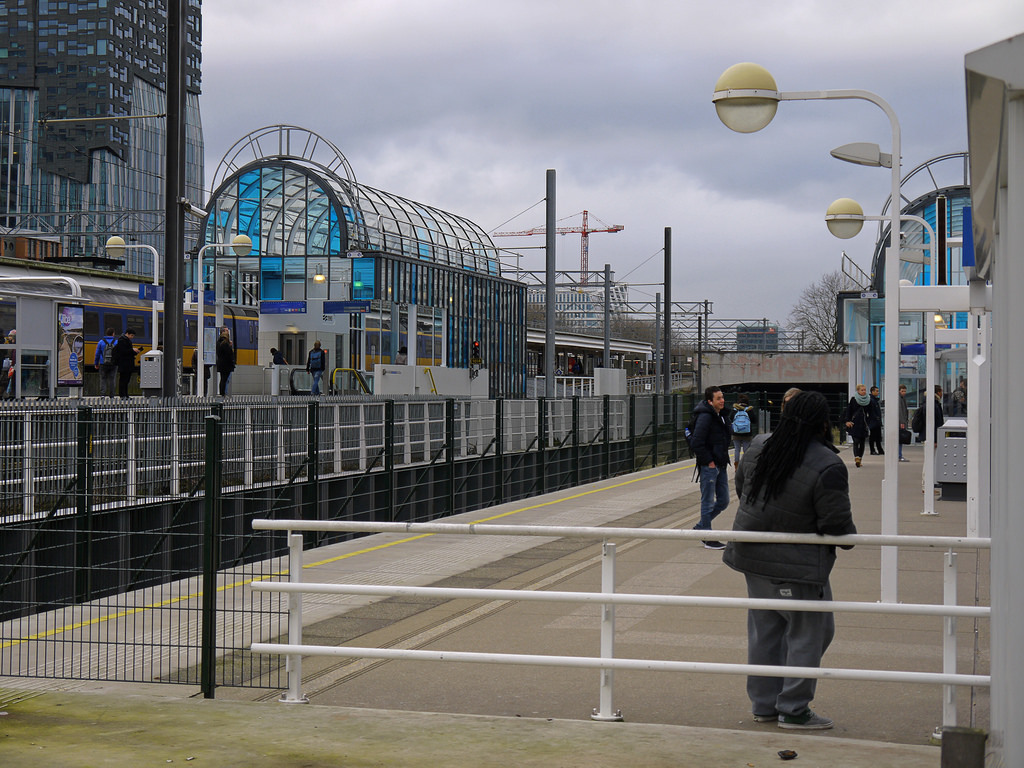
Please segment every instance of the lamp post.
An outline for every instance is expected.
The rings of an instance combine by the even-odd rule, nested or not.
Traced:
[[[208,243],[200,248],[196,256],[194,281],[197,288],[197,303],[196,378],[196,394],[201,397],[205,396],[205,376],[200,374],[200,368],[204,366],[204,282],[202,268],[203,255],[207,249],[222,248],[231,248],[237,257],[245,257],[251,252],[252,242],[248,236],[241,234],[235,236],[230,243]],[[215,275],[215,294],[216,292],[216,273]]]
[[[888,221],[890,217],[865,215],[859,203],[849,198],[839,198],[828,207],[825,218],[829,231],[838,238],[849,239],[860,233],[864,221]],[[930,406],[936,381],[935,360],[935,312],[927,312],[926,318],[926,389],[924,405]],[[934,485],[935,421],[934,407],[927,407],[926,412],[926,432],[924,470],[924,488],[929,489]],[[902,213],[899,220],[919,223],[929,235],[930,269],[930,283],[936,285],[938,258],[936,233],[930,223],[922,217]],[[934,493],[925,492],[924,497],[924,508],[922,514],[934,515]],[[888,274],[889,265],[887,260],[886,269]]]
[[[105,244],[105,249],[112,258],[121,258],[126,249],[144,249],[150,251],[153,261],[153,275],[154,297],[152,303],[152,323],[151,350],[157,350],[159,336],[158,331],[158,302],[156,298],[156,288],[159,284],[159,265],[160,261],[159,254],[154,246],[143,244],[127,244],[122,237],[115,235],[108,238]]]
[[[865,165],[891,168],[890,240],[885,257],[884,291],[886,300],[884,317],[886,333],[884,360],[885,372],[883,382],[885,398],[895,397],[898,388],[899,366],[898,326],[899,316],[899,220],[901,147],[900,126],[894,111],[886,101],[871,92],[854,89],[780,92],[772,75],[760,65],[747,62],[734,65],[723,73],[716,84],[712,100],[723,123],[732,130],[743,133],[755,132],[767,126],[774,117],[780,101],[799,100],[863,100],[878,106],[889,119],[892,133],[892,152],[888,157],[879,152],[872,158],[855,152],[847,156],[836,154],[837,158]],[[881,534],[896,534],[898,525],[897,495],[898,483],[898,409],[887,408],[884,419],[885,470],[882,488]],[[897,602],[898,559],[895,547],[882,547],[881,552],[881,599],[885,602]]]

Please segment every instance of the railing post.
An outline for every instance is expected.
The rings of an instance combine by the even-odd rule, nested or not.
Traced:
[[[547,400],[542,397],[538,399],[538,454],[537,469],[538,475],[537,490],[538,494],[544,494],[546,491],[546,482],[547,468],[546,464],[547,428]]]
[[[635,394],[629,396],[628,429],[628,443],[630,459],[630,471],[636,471],[636,396]]]
[[[302,694],[302,654],[286,654],[286,667],[288,683],[288,689],[278,700],[283,703],[308,703],[308,698]],[[293,592],[288,594],[288,645],[302,645],[302,592]],[[302,583],[303,555],[303,535],[289,532],[288,537],[289,559],[289,583]]]
[[[318,519],[319,511],[319,484],[318,479],[319,471],[319,407],[317,402],[310,402],[307,406],[307,454],[306,458],[307,474],[307,481],[303,487],[303,515],[305,519],[313,520]]]
[[[580,399],[578,396],[574,396],[571,401],[572,433],[572,479],[573,487],[578,487],[580,484],[580,428],[581,430],[579,409]]]
[[[92,593],[92,544],[93,528],[91,496],[92,487],[90,461],[92,454],[92,410],[88,407],[78,407],[77,412],[76,481],[76,547],[75,580],[76,602],[81,603],[90,601]]]
[[[494,485],[495,489],[494,498],[494,504],[504,503],[503,473],[504,455],[504,420],[503,416],[504,410],[503,406],[504,400],[500,398],[495,400],[494,420],[495,450],[494,454],[495,460]]]
[[[943,648],[943,673],[955,673],[957,668],[957,618],[952,616],[945,616],[944,621]],[[957,554],[951,550],[945,553],[944,584],[944,606],[953,606],[957,604]],[[943,685],[943,728],[956,726],[957,722],[956,697],[956,685]]]
[[[217,572],[219,565],[222,450],[222,420],[220,415],[206,416],[205,458],[206,466],[204,488],[204,517],[201,648],[200,682],[204,698],[213,699],[216,683],[216,618]]]
[[[600,694],[599,707],[593,710],[591,719],[601,721],[623,721],[621,710],[613,710],[613,681],[614,669],[604,668],[600,670]],[[614,603],[601,604],[600,653],[602,659],[614,659],[615,611]],[[616,544],[605,541],[602,546],[602,562],[601,566],[602,582],[602,594],[613,594],[615,590],[615,560]]]
[[[658,393],[652,395],[651,409],[652,415],[652,437],[653,441],[652,462],[652,467],[658,467],[659,441],[659,415],[660,399]]]
[[[678,409],[679,401],[679,396],[676,392],[671,395],[672,440],[671,463],[679,461],[678,437],[679,435],[679,413]]]
[[[450,398],[445,401],[445,420],[446,464],[448,504],[447,514],[454,514],[455,507],[455,401]]]
[[[395,469],[395,402],[389,399],[385,402],[384,447],[384,467],[386,478],[386,510],[387,520],[394,521],[396,516]]]
[[[603,435],[604,465],[604,479],[611,477],[611,438],[610,434],[611,428],[610,395],[603,395]]]

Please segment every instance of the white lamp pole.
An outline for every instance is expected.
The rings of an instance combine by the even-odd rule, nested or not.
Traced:
[[[844,90],[780,92],[772,75],[763,67],[749,62],[734,65],[725,71],[716,84],[712,100],[723,123],[732,130],[744,133],[756,132],[770,123],[777,110],[778,102],[792,100],[863,100],[879,106],[889,119],[892,133],[892,154],[888,158],[880,153],[874,158],[839,157],[863,164],[891,167],[890,242],[886,252],[884,288],[886,301],[884,314],[886,334],[884,360],[883,395],[886,399],[897,396],[899,377],[899,249],[901,137],[899,123],[894,111],[885,100],[870,92],[861,90]],[[881,534],[897,534],[898,522],[897,494],[898,486],[898,409],[887,408],[884,419],[885,474],[882,485]],[[883,602],[896,602],[898,591],[898,555],[895,547],[881,547],[881,598]]]
[[[840,198],[832,203],[827,210],[825,219],[830,232],[837,237],[847,239],[859,234],[863,221],[888,221],[889,217],[864,215],[861,207],[857,201],[847,198]],[[930,405],[933,397],[936,373],[935,364],[936,353],[934,311],[928,311],[926,315],[926,389],[924,405]],[[926,411],[926,432],[924,470],[924,488],[929,489],[934,486],[935,422],[934,407],[928,407]],[[899,220],[919,223],[929,233],[930,271],[930,281],[933,286],[937,283],[938,256],[936,234],[929,222],[921,217],[902,213]],[[924,508],[922,514],[936,515],[934,493],[925,492],[924,497]]]
[[[105,249],[112,258],[122,258],[125,249],[144,249],[150,251],[153,259],[153,284],[155,288],[159,285],[159,268],[160,260],[159,255],[155,247],[145,244],[127,244],[122,237],[116,235],[109,237],[105,244]],[[159,303],[155,297],[155,290],[152,304],[152,321],[151,350],[156,350],[159,343],[158,322]]]
[[[204,283],[202,270],[203,256],[207,249],[224,248],[231,248],[237,257],[245,257],[250,253],[252,245],[251,239],[245,235],[236,235],[230,243],[208,243],[200,248],[195,258],[195,271],[193,279],[197,292],[197,323],[196,356],[197,362],[195,374],[196,378],[196,392],[199,397],[205,397],[204,332]]]

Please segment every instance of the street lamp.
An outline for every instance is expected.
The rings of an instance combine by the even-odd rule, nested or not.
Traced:
[[[888,398],[895,396],[898,387],[899,369],[898,325],[899,319],[899,214],[901,152],[899,123],[894,111],[886,101],[871,92],[860,90],[839,90],[780,92],[772,75],[763,66],[748,62],[734,65],[726,70],[717,81],[712,99],[719,117],[728,128],[741,133],[755,132],[767,126],[775,116],[779,102],[793,100],[863,100],[879,106],[889,119],[892,133],[892,150],[888,160],[880,153],[874,158],[857,155],[856,163],[891,168],[891,213],[890,240],[885,259],[884,293],[886,297],[884,323],[886,329],[884,395]],[[896,534],[898,525],[897,494],[898,454],[898,409],[887,408],[884,417],[885,474],[882,485],[881,534]],[[895,547],[883,547],[881,551],[881,599],[886,602],[897,602],[898,557]],[[840,147],[838,159],[852,160],[842,154]]]
[[[202,271],[202,261],[205,250],[215,248],[231,248],[237,257],[244,257],[250,254],[252,246],[252,241],[247,235],[239,234],[234,237],[230,243],[209,243],[201,247],[197,253],[195,260],[195,270],[194,281],[197,288],[197,329],[196,352],[196,394],[201,397],[205,396],[205,376],[199,374],[202,366],[205,372],[204,361],[204,283]],[[216,294],[216,273],[215,275],[215,296]]]
[[[890,217],[865,215],[858,201],[848,198],[839,198],[829,205],[825,218],[829,231],[838,238],[849,239],[860,233],[864,221],[888,221]],[[926,315],[926,382],[925,405],[930,405],[935,383],[935,325],[941,320],[941,316],[929,311]],[[934,482],[935,422],[934,408],[928,407],[926,411],[926,430],[924,474],[925,489],[931,488]],[[920,224],[929,235],[930,268],[930,279],[933,285],[936,281],[938,257],[936,233],[930,223],[922,217],[900,213],[899,221],[910,221]],[[925,493],[923,514],[934,515],[934,494]],[[886,270],[888,276],[889,264],[887,259]]]
[[[153,263],[153,275],[154,297],[152,303],[152,321],[151,350],[156,350],[158,345],[158,302],[156,297],[159,283],[159,269],[160,259],[156,248],[147,244],[127,244],[122,237],[115,235],[108,238],[105,244],[106,251],[113,258],[118,259],[122,257],[126,249],[144,249],[151,252]]]

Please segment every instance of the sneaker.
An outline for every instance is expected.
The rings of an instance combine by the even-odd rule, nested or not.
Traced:
[[[760,723],[769,722],[777,722],[779,717],[778,713],[774,712],[770,714],[761,715],[759,714],[753,714],[753,718],[754,722]]]
[[[833,720],[818,715],[809,709],[801,715],[791,715],[779,714],[778,719],[778,727],[783,729],[798,730],[820,730],[831,729],[834,724]]]
[[[904,457],[899,457],[899,462],[909,462],[909,459],[908,459]]]
[[[721,550],[725,549],[725,544],[719,541],[715,540],[706,540],[704,543],[704,548],[714,550]]]

